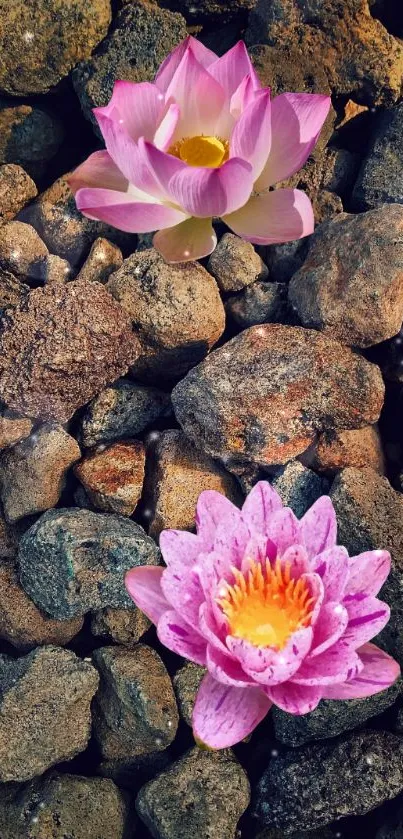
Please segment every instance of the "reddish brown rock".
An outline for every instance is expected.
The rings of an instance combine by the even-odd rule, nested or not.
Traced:
[[[29,436],[33,425],[32,421],[26,417],[13,416],[13,414],[8,415],[5,413],[0,416],[0,449],[2,449],[10,447]]]
[[[377,426],[367,426],[360,429],[341,431],[330,437],[325,434],[321,435],[314,448],[313,453],[305,455],[316,470],[332,474],[347,467],[354,467],[359,468],[370,467],[380,474],[384,474],[384,459],[381,440]]]
[[[64,286],[54,285],[32,291],[27,302],[14,310],[8,319],[0,339],[0,396],[9,408],[43,419],[55,419],[65,423],[77,408],[85,404],[108,383],[126,372],[129,365],[135,361],[138,353],[138,343],[130,328],[130,322],[122,309],[111,297],[102,285],[95,283],[70,282]]]
[[[45,267],[48,254],[48,249],[33,227],[20,221],[11,221],[0,227],[0,267],[5,271],[9,271],[28,282],[42,280],[45,275]]]
[[[37,195],[37,189],[34,182],[21,166],[11,163],[0,167],[0,223],[9,221],[15,217],[19,211]]]
[[[252,244],[243,240],[231,233],[225,233],[208,260],[207,269],[216,280],[221,292],[239,291],[258,280],[264,280],[268,274],[268,270],[260,257],[256,252]]]
[[[285,463],[305,450],[315,438],[316,434],[328,430],[356,428],[377,421],[383,404],[384,388],[379,369],[333,339],[312,330],[274,324],[268,324],[248,329],[213,353],[201,364],[196,367],[173,389],[172,400],[176,416],[186,434],[213,456],[246,460],[268,465]]]
[[[133,604],[133,608],[119,609],[107,608],[94,613],[91,624],[91,630],[94,635],[122,645],[126,647],[135,647],[142,636],[151,626],[151,621]]]
[[[111,512],[131,516],[134,511],[141,496],[144,478],[145,456],[144,446],[140,441],[116,442],[107,448],[102,447],[87,455],[75,468],[75,473],[85,488],[87,495],[94,507],[105,512]]]
[[[123,260],[122,252],[115,244],[101,237],[96,239],[92,246],[89,254],[77,278],[88,282],[95,281],[105,284],[111,274],[121,267]]]

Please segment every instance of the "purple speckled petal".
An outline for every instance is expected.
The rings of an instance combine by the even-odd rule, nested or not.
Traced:
[[[269,699],[262,690],[256,687],[242,688],[227,686],[220,684],[207,672],[199,689],[193,713],[193,729],[196,739],[213,749],[228,748],[241,741],[250,734],[266,715],[272,704]]]
[[[343,642],[353,649],[357,649],[376,636],[384,627],[388,621],[390,616],[390,609],[388,605],[377,598],[372,596],[364,596],[358,593],[354,595],[347,595],[344,599],[343,604],[346,608],[348,613],[348,622],[347,627],[343,636]]]
[[[250,540],[250,533],[247,524],[241,518],[238,509],[234,508],[235,512],[226,517],[218,524],[214,539],[214,550],[216,557],[216,562],[217,574],[221,577],[226,576],[231,566],[241,567],[242,560]]]
[[[293,545],[285,551],[282,557],[282,564],[283,566],[290,562],[290,575],[292,579],[299,579],[302,575],[312,570],[306,549],[302,546],[298,545]]]
[[[321,496],[305,514],[300,522],[300,532],[299,539],[294,540],[301,542],[307,549],[309,555],[313,557],[327,549],[332,547],[336,544],[337,528],[336,516],[331,499],[327,496]]]
[[[309,686],[333,684],[344,681],[348,678],[355,677],[362,668],[362,664],[359,658],[355,652],[344,645],[343,639],[320,655],[314,656],[312,654],[305,660],[297,673],[293,678],[294,683]]]
[[[299,715],[307,714],[316,708],[323,695],[323,689],[319,686],[306,686],[298,685],[292,682],[288,682],[267,689],[266,693],[273,704],[290,714]]]
[[[323,582],[325,591],[325,602],[328,601],[342,600],[346,586],[348,577],[349,559],[347,550],[341,546],[334,546],[322,552],[315,557],[312,562],[312,568],[321,578]]]
[[[347,585],[347,594],[353,594],[361,592],[372,595],[377,595],[385,581],[390,571],[391,563],[391,558],[389,552],[384,550],[375,550],[365,552],[350,558],[349,569],[349,575]]]
[[[358,676],[341,684],[329,685],[323,688],[323,697],[329,699],[345,699],[364,698],[380,692],[386,689],[396,681],[400,674],[399,664],[392,658],[373,644],[367,643],[357,652],[363,664],[363,668]]]
[[[170,609],[170,605],[163,594],[161,587],[161,579],[164,568],[152,566],[142,566],[131,569],[125,576],[125,585],[130,596],[141,611],[155,624],[166,611]]]
[[[217,681],[223,684],[239,687],[247,687],[253,684],[253,679],[246,674],[240,665],[236,660],[224,655],[216,648],[208,645],[207,650],[207,668],[213,678]]]
[[[278,684],[287,680],[296,673],[305,657],[309,652],[312,642],[313,632],[311,626],[295,631],[283,649],[277,650],[268,647],[262,648],[255,647],[243,639],[234,638],[230,635],[227,639],[227,646],[237,658],[245,672],[258,683],[265,686]]]
[[[240,512],[236,506],[223,495],[216,491],[212,490],[205,490],[200,495],[197,504],[196,517],[197,533],[203,543],[203,550],[210,550],[213,548],[216,531],[219,525],[224,518],[230,520],[240,520]]]
[[[277,546],[278,553],[281,555],[289,548],[299,542],[298,536],[299,530],[299,524],[298,520],[290,508],[284,508],[274,512],[267,523],[266,530],[268,538]]]
[[[282,509],[283,505],[280,497],[273,487],[266,481],[259,481],[252,489],[248,495],[242,507],[242,517],[249,527],[252,533],[259,535],[268,536],[267,528],[272,516],[275,511]]]
[[[223,654],[231,658],[235,657],[227,647],[225,641],[225,634],[227,622],[225,618],[221,623],[217,620],[212,604],[204,603],[200,606],[199,617],[199,630],[207,642]]]
[[[196,563],[202,547],[201,543],[197,536],[186,531],[172,530],[165,530],[161,532],[159,542],[162,555],[167,566],[172,567],[182,566],[189,567]]]
[[[197,629],[199,622],[199,609],[205,599],[196,564],[191,567],[178,566],[165,569],[161,579],[161,588],[167,600],[175,611],[191,626]]]
[[[338,602],[329,602],[322,607],[317,621],[314,628],[314,638],[311,655],[313,657],[321,654],[341,638],[347,626],[348,620],[348,614],[346,608]]]
[[[174,610],[163,613],[157,625],[157,634],[160,642],[173,652],[195,663],[202,665],[206,665],[206,643],[204,639],[178,615]]]

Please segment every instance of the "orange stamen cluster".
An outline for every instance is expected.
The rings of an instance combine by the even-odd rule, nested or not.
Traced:
[[[267,646],[282,649],[293,632],[310,624],[315,598],[311,594],[307,581],[303,579],[291,579],[291,567],[289,562],[282,564],[278,558],[273,567],[267,558],[264,565],[251,560],[248,571],[244,574],[235,567],[231,568],[235,581],[233,585],[227,584],[220,593],[218,603],[228,620],[230,635],[244,639],[256,646]]]

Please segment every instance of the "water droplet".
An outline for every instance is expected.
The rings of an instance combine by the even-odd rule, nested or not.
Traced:
[[[187,257],[190,256],[190,252],[189,250],[185,250],[183,253],[183,256]]]
[[[271,757],[276,758],[274,757],[278,757],[278,753],[279,754],[277,749],[272,749],[271,752]]]
[[[155,743],[157,747],[163,746],[162,745],[162,739],[158,737],[155,739]]]
[[[173,725],[173,722],[170,720],[168,720],[167,725],[168,728],[171,729]]]

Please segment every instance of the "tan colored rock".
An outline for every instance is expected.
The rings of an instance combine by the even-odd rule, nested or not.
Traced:
[[[95,613],[92,618],[91,625],[91,630],[93,635],[106,639],[130,648],[135,647],[142,636],[151,626],[151,621],[138,608],[133,605],[133,608],[121,609],[106,608]]]
[[[3,270],[8,271],[28,282],[36,281],[44,279],[45,273],[45,266],[48,255],[48,249],[33,227],[20,221],[11,221],[0,227],[0,266]]]
[[[22,167],[13,163],[0,166],[0,223],[9,221],[15,217],[19,211],[37,195],[37,189],[34,182]]]
[[[181,667],[177,671],[173,679],[173,683],[179,710],[181,716],[189,726],[192,726],[192,718],[193,710],[198,690],[206,671],[205,668],[192,662],[188,661]]]
[[[17,308],[20,304],[23,305],[27,300],[30,290],[29,286],[19,280],[11,272],[0,270],[0,308],[4,314],[8,310]]]
[[[45,284],[65,284],[71,277],[72,270],[70,265],[67,260],[63,259],[57,255],[49,254],[46,260],[44,279]]]
[[[14,445],[23,439],[29,436],[33,425],[32,420],[26,417],[21,417],[4,414],[0,416],[0,450]]]
[[[0,507],[0,560],[6,560],[13,559],[16,555],[18,547],[17,535],[14,529],[4,518],[3,512]]]
[[[100,237],[94,241],[89,254],[77,278],[88,282],[95,281],[106,284],[110,274],[120,268],[123,262],[123,258],[121,250],[111,242],[104,238]]]
[[[216,280],[221,292],[239,291],[258,280],[264,280],[268,274],[268,270],[261,258],[256,252],[252,244],[243,240],[231,233],[225,233],[208,260],[207,269]]]
[[[140,441],[116,442],[108,447],[100,447],[86,456],[75,468],[74,472],[85,488],[87,495],[94,507],[105,512],[111,512],[128,516],[132,515],[141,497],[144,477],[145,459],[145,447]]]
[[[363,468],[368,466],[383,475],[385,467],[381,440],[377,426],[367,426],[360,429],[341,431],[330,438],[325,434],[320,437],[314,448],[312,465],[317,470],[333,474],[347,467]]]

